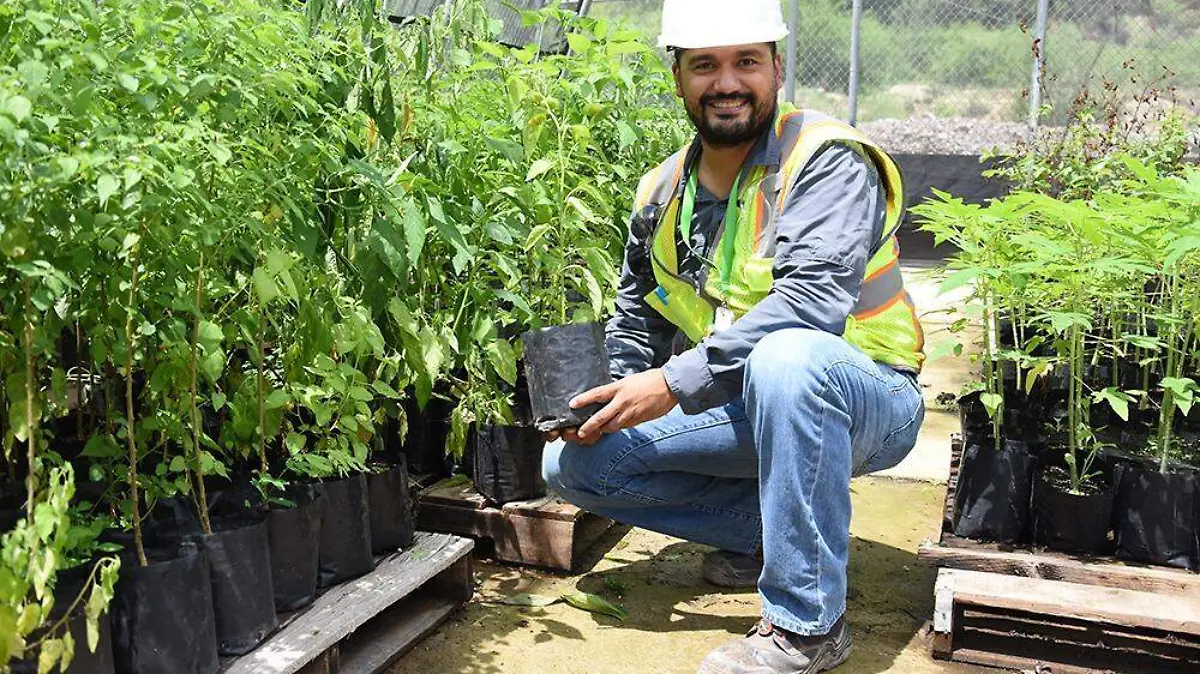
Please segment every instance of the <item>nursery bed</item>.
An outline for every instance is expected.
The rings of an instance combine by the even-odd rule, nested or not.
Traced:
[[[1048,664],[1055,673],[1096,672],[1193,672],[1200,659],[1200,576],[1184,570],[1122,562],[1110,557],[1027,550],[957,537],[951,532],[958,473],[964,446],[957,434],[951,439],[951,461],[942,527],[937,542],[927,541],[919,548],[918,559],[939,568],[931,649],[933,657],[980,665],[1027,671]]]
[[[420,495],[417,527],[493,541],[498,561],[562,571],[577,571],[582,554],[613,525],[612,520],[589,513],[553,497],[514,502],[499,506],[492,505],[469,484],[453,485],[435,484]]]
[[[382,559],[373,572],[330,589],[306,609],[286,618],[283,628],[249,654],[229,661],[222,670],[224,674],[373,674],[383,671],[471,598],[473,591],[470,551],[475,547],[471,541],[453,535],[419,532],[414,547]]]

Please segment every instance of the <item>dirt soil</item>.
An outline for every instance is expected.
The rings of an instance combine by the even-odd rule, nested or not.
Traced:
[[[692,674],[708,651],[744,633],[753,623],[760,607],[754,591],[726,591],[707,584],[700,575],[700,558],[707,548],[643,530],[617,528],[592,553],[600,558],[590,572],[574,577],[477,562],[478,593],[468,607],[401,660],[389,674]],[[848,615],[856,647],[850,660],[836,670],[840,674],[923,674],[981,672],[986,670],[933,661],[926,650],[922,629],[932,615],[935,571],[918,565],[915,554],[918,545],[937,530],[945,487],[936,484],[868,478],[853,482],[854,513]],[[520,593],[554,596],[573,589],[596,593],[622,604],[630,614],[624,622],[558,604],[543,608],[516,607],[494,603],[498,599]]]

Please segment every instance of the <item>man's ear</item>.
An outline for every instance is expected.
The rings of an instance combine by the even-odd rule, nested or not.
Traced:
[[[679,63],[677,60],[672,66],[672,71],[676,87],[676,93],[677,97],[682,98],[684,97],[681,80],[681,68]]]
[[[783,81],[784,73],[783,54],[777,52],[774,58],[775,62],[775,76],[777,91],[782,90],[784,83]]]

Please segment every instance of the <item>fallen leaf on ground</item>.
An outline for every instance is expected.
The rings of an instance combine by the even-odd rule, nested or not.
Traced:
[[[628,617],[628,613],[621,607],[593,594],[578,591],[564,594],[560,597],[571,606],[589,612],[608,615],[622,621]]]

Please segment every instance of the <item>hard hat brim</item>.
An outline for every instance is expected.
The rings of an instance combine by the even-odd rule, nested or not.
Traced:
[[[661,35],[657,44],[661,48],[688,49],[702,49],[766,43],[775,43],[787,37],[789,33],[788,28],[783,28],[778,31],[773,31],[769,33],[762,33],[738,35],[726,33],[707,36],[692,36],[688,38],[677,38],[673,36]]]

